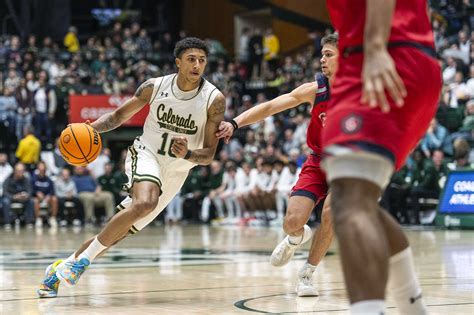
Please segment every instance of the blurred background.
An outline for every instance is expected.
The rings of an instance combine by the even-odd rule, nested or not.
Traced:
[[[123,103],[144,80],[175,72],[173,49],[176,42],[189,35],[204,38],[211,48],[205,77],[223,92],[227,100],[226,118],[231,119],[247,109],[312,80],[320,68],[321,37],[333,32],[323,0],[219,0],[134,0],[71,1],[67,0],[5,0],[0,2],[1,33],[0,41],[0,190],[2,213],[0,220],[5,229],[23,225],[27,228],[62,225],[99,225],[115,211],[115,207],[127,194],[120,189],[127,179],[123,171],[126,149],[141,132],[147,108],[122,127],[103,135],[104,148],[98,159],[86,167],[70,168],[61,157],[55,143],[60,132],[70,122],[92,121]],[[209,223],[217,225],[281,225],[288,196],[309,151],[306,142],[306,130],[310,120],[310,103],[302,105],[239,131],[229,145],[220,145],[214,162],[208,167],[195,167],[180,193],[155,223]],[[449,171],[473,170],[474,161],[474,0],[431,0],[429,8],[444,84],[436,117],[418,147],[401,170],[395,174],[381,201],[385,208],[402,224],[432,224]],[[260,192],[270,192],[273,197],[262,201]],[[21,198],[21,192],[29,193],[33,198]]]

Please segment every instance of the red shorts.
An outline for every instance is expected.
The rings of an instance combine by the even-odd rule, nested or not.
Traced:
[[[299,175],[298,180],[292,190],[291,196],[302,196],[307,197],[311,199],[317,204],[321,201],[327,196],[328,190],[328,186],[326,181],[326,177],[324,172],[320,166],[321,158],[313,154],[310,154],[305,162]]]
[[[407,90],[404,107],[398,109],[387,95],[391,106],[390,113],[384,113],[378,108],[371,108],[367,105],[360,103],[362,87],[361,76],[363,57],[362,53],[355,53],[341,59],[334,85],[331,90],[331,101],[327,114],[326,126],[323,130],[322,140],[324,149],[331,145],[337,144],[374,152],[384,155],[393,161],[397,169],[403,165],[407,157],[416,146],[425,133],[436,111],[442,83],[440,67],[437,61],[417,48],[405,47],[389,48],[399,74],[404,82]]]

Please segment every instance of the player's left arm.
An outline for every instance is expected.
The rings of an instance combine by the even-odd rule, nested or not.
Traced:
[[[186,159],[193,163],[201,165],[206,165],[210,164],[214,157],[218,145],[219,139],[215,137],[215,134],[218,129],[220,122],[224,120],[224,114],[226,106],[225,97],[220,91],[207,111],[207,122],[205,128],[204,144],[202,149],[190,150],[187,147],[187,140],[183,137],[174,137],[171,150],[177,157]]]
[[[363,85],[361,103],[367,103],[371,107],[381,107],[383,112],[387,112],[391,109],[384,91],[387,90],[394,102],[399,106],[403,106],[403,99],[406,95],[406,91],[405,86],[396,69],[395,64],[387,49],[387,45],[390,34],[396,0],[388,0],[384,1],[376,0],[367,0],[366,5],[366,18],[364,32],[364,61],[362,73]]]

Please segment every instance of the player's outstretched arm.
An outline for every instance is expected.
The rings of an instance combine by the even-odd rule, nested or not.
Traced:
[[[366,19],[364,33],[364,61],[362,73],[363,85],[361,103],[367,103],[371,107],[381,107],[383,112],[387,112],[391,109],[385,93],[385,89],[398,107],[403,105],[403,99],[406,95],[406,90],[403,82],[398,74],[393,60],[387,50],[387,43],[389,38],[391,27],[391,23],[396,2],[396,0],[378,1],[380,0],[367,0]]]
[[[91,124],[92,127],[100,133],[109,131],[115,129],[128,120],[135,114],[139,111],[147,104],[148,104],[152,96],[155,79],[149,79],[140,85],[133,97],[128,100],[122,105],[115,110],[109,113],[103,115],[98,119]]]
[[[234,119],[238,127],[246,126],[257,122],[275,114],[290,108],[293,108],[303,103],[314,103],[316,92],[318,87],[317,82],[312,82],[303,84],[289,93],[281,95],[272,100],[260,104],[242,113]],[[224,138],[226,143],[232,135],[234,131],[234,126],[228,122],[222,122],[219,127],[219,131],[215,134],[217,138]]]
[[[205,129],[204,144],[202,149],[188,150],[186,137],[173,137],[172,151],[177,157],[186,159],[196,164],[207,165],[211,163],[214,157],[218,145],[219,139],[214,136],[217,131],[220,123],[224,118],[224,114],[226,106],[225,97],[220,93],[218,94],[210,106],[207,112],[207,121]]]

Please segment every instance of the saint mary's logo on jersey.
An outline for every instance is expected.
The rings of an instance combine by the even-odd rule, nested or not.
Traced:
[[[342,127],[342,131],[347,134],[353,134],[357,132],[361,129],[362,125],[363,122],[362,117],[359,116],[354,114],[349,115],[343,119],[341,126]]]
[[[167,110],[167,112],[164,104],[160,104],[157,109],[157,119],[159,124],[161,128],[167,129],[172,131],[184,134],[192,135],[197,133],[198,129],[195,122],[192,118],[191,114],[187,117],[183,117],[173,113],[172,107]]]

